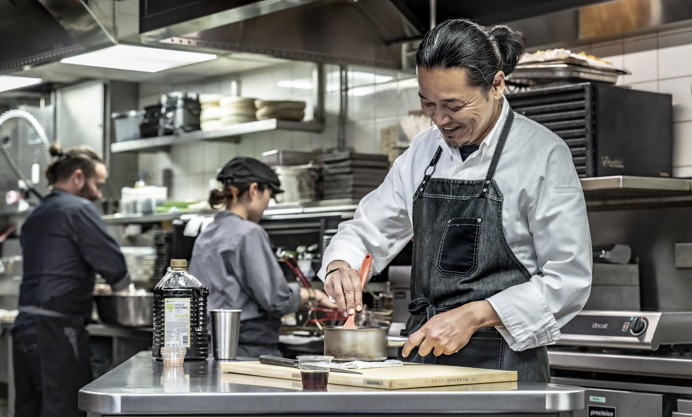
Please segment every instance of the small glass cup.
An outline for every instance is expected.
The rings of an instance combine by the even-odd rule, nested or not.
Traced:
[[[307,390],[326,390],[328,382],[329,372],[333,356],[321,355],[302,355],[297,356],[301,373],[301,377],[303,388]]]
[[[184,346],[165,346],[160,348],[164,366],[182,366],[183,364],[187,348]]]

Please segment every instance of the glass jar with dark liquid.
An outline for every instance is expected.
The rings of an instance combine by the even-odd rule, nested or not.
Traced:
[[[207,299],[209,290],[194,277],[187,272],[187,261],[183,259],[172,259],[170,263],[170,270],[153,289],[154,297],[153,316],[153,332],[152,351],[153,357],[162,360],[160,349],[164,346],[184,346],[188,348],[184,360],[205,360],[208,356],[209,348],[207,324]]]

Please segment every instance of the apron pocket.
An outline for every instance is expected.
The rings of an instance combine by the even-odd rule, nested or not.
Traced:
[[[477,263],[477,257],[478,239],[480,230],[481,218],[455,218],[448,221],[443,234],[438,257],[438,270],[444,274],[448,274],[468,276],[476,269]]]
[[[443,355],[439,357],[438,364],[491,369],[503,369],[504,341],[502,337],[495,329],[486,331],[480,329],[472,335],[467,345],[461,349],[458,353],[449,356]]]

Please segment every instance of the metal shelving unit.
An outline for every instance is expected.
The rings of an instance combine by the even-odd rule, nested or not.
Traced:
[[[635,208],[639,206],[682,205],[692,205],[692,179],[664,178],[626,176],[608,176],[604,177],[581,178],[581,182],[588,208],[597,210],[602,209]],[[283,203],[272,206],[265,211],[263,220],[275,223],[285,220],[292,220],[316,218],[327,216],[340,216],[347,219],[352,216],[358,204],[358,200],[341,199],[339,200],[327,200],[305,203]],[[108,215],[103,217],[107,224],[149,223],[174,220],[184,214],[210,214],[212,211],[192,212],[164,213],[148,215]]]
[[[665,205],[669,206],[692,205],[692,180],[688,179],[647,177],[625,176],[609,176],[605,177],[582,178],[581,182],[588,208],[597,210],[602,209],[639,208]]]
[[[210,131],[196,131],[174,135],[163,136],[111,143],[111,153],[130,152],[145,152],[168,151],[171,146],[187,143],[218,140],[239,143],[241,135],[281,130],[312,132],[321,132],[324,128],[324,124],[315,122],[299,122],[274,119],[268,119],[233,125],[221,129]]]
[[[332,200],[326,200],[304,203],[282,203],[271,206],[264,212],[262,220],[279,222],[283,220],[297,220],[332,216],[333,217],[351,218],[357,206],[358,201],[350,199],[336,199]],[[119,214],[102,216],[106,224],[130,224],[155,223],[175,220],[186,214],[212,215],[216,212],[212,210],[197,210],[193,211],[183,211],[168,213],[159,213],[143,215],[139,214],[129,214],[125,215]]]

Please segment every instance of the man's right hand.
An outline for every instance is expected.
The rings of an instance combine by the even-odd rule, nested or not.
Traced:
[[[332,261],[328,266],[327,272],[337,268],[340,269],[328,275],[325,281],[324,290],[336,303],[338,311],[342,312],[343,316],[347,317],[356,313],[362,311],[362,289],[360,281],[359,271],[352,268],[346,261]]]

